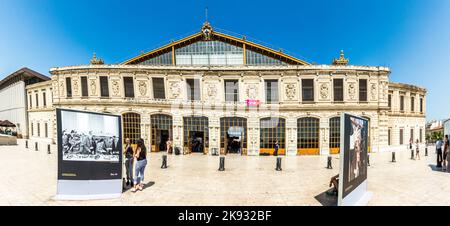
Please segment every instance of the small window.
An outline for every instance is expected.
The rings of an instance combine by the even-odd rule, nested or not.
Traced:
[[[201,100],[200,95],[200,80],[198,79],[186,79],[187,89],[187,99],[190,101],[197,101]]]
[[[423,113],[423,98],[420,98],[420,113]]]
[[[152,78],[153,85],[154,99],[165,99],[165,91],[164,78]]]
[[[400,145],[403,145],[404,144],[403,137],[404,139],[403,134],[403,129],[400,129],[399,134],[399,139]]]
[[[404,111],[404,96],[400,96],[400,111]]]
[[[36,103],[36,107],[39,108],[39,96],[37,92],[35,93]]]
[[[239,81],[237,80],[225,80],[225,101],[230,102],[238,102],[239,100]]]
[[[273,103],[278,103],[279,99],[278,84],[278,80],[265,80],[266,101],[266,103],[270,104]]]
[[[34,136],[34,126],[32,122],[31,125],[31,135]]]
[[[40,123],[37,123],[37,136],[40,137]]]
[[[362,102],[367,102],[367,79],[360,79],[359,82],[359,101]]]
[[[29,98],[29,109],[32,109],[33,108],[32,103],[32,96],[30,93],[28,100]]]
[[[422,132],[423,134],[423,129],[421,128],[419,132],[420,132],[419,135],[419,142],[422,143],[423,141],[423,136]]]
[[[135,97],[134,92],[134,88],[133,77],[124,77],[123,79],[124,83],[125,93],[125,97],[129,98],[133,98]]]
[[[86,76],[82,76],[81,79],[81,85],[82,97],[88,97],[88,85],[87,78]]]
[[[314,101],[314,80],[312,79],[302,79],[302,101],[305,102]]]
[[[44,127],[45,131],[45,138],[48,138],[48,125],[49,124],[45,123],[45,129]]]
[[[333,79],[333,83],[334,97],[334,101],[338,102],[342,102],[343,100],[343,79]]]
[[[47,106],[46,99],[46,92],[44,92],[46,91],[42,92],[43,102],[43,106],[46,107]]]
[[[415,140],[414,137],[415,139],[414,134],[414,130],[415,129],[411,128],[410,133],[410,139],[414,142]]]
[[[109,90],[108,77],[106,76],[100,76],[100,87],[101,97],[109,97]]]
[[[392,103],[392,95],[390,94],[388,94],[388,105],[389,109],[391,109]]]
[[[413,97],[411,97],[411,112],[414,112],[415,110],[415,98]]]
[[[72,78],[68,77],[66,79],[66,93],[68,98],[71,98],[72,96],[72,92],[71,79]]]
[[[390,147],[391,143],[391,130],[389,127],[388,132],[388,144]]]

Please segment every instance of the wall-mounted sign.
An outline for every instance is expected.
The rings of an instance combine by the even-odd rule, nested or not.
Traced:
[[[247,107],[261,106],[259,105],[261,105],[261,101],[259,100],[247,99],[246,101]]]

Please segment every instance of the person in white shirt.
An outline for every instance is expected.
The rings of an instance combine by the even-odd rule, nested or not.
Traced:
[[[443,158],[442,151],[442,147],[443,143],[440,139],[436,141],[437,158],[437,165],[435,166],[440,167],[442,167],[442,162]]]

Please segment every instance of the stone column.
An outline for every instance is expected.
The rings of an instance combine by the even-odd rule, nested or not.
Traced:
[[[211,149],[215,149],[218,151],[220,151],[220,118],[219,118],[216,113],[213,117],[213,115],[209,115],[208,119],[209,121],[209,153],[206,154],[212,154]]]
[[[297,123],[296,119],[292,114],[286,121],[286,127],[287,131],[286,134],[286,156],[296,156],[297,154]]]
[[[258,118],[254,117],[249,117],[251,118],[248,118],[248,145],[248,155],[251,156],[258,156],[260,153],[260,123]]]
[[[329,123],[329,118],[327,117],[321,117],[320,119],[320,123],[319,127],[320,127],[319,139],[320,155],[328,155],[330,154],[329,143],[329,134],[330,130]]]
[[[181,153],[183,150],[183,118],[181,115],[175,114],[173,116],[173,142],[174,150],[176,147],[180,148]],[[175,150],[173,153],[175,154]]]

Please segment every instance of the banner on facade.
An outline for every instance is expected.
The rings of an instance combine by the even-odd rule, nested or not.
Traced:
[[[57,119],[58,159],[58,170],[57,199],[91,199],[120,197],[122,190],[122,156],[121,116],[61,109],[56,109]]]
[[[339,186],[339,192],[338,203],[340,206],[359,205],[366,205],[371,196],[371,193],[367,192],[367,172],[368,138],[369,124],[368,120],[363,118],[344,113],[341,115],[341,142]]]

